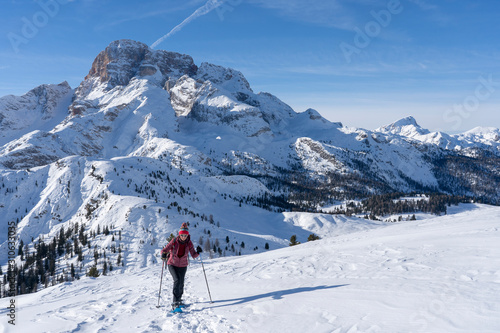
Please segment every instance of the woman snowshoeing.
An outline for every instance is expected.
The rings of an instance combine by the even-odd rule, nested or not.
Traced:
[[[168,269],[172,276],[173,280],[173,297],[172,308],[175,309],[184,305],[182,299],[184,284],[184,279],[187,269],[189,263],[188,258],[188,253],[190,253],[193,259],[197,258],[202,251],[199,245],[195,251],[193,243],[191,242],[187,223],[182,223],[178,236],[170,241],[161,251],[162,260],[167,260]]]

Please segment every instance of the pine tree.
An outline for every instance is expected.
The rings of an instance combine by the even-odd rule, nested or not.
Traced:
[[[207,252],[210,252],[211,247],[210,240],[208,239],[205,241],[204,248],[203,250]]]
[[[294,246],[299,244],[301,243],[297,241],[297,239],[296,235],[292,235],[290,239],[289,247],[290,246]]]
[[[91,277],[95,277],[95,278],[99,277],[100,274],[96,266],[92,266],[87,274],[87,276]]]
[[[314,234],[310,234],[308,238],[308,241],[314,241],[320,239],[320,237],[316,235],[313,233]]]
[[[21,240],[19,245],[18,254],[19,255],[21,256],[21,261],[25,260],[24,259],[23,245],[24,246],[23,240]]]

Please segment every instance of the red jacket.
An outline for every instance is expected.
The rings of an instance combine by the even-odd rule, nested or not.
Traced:
[[[168,245],[165,246],[161,251],[162,254],[171,251],[167,264],[179,267],[187,267],[189,263],[188,258],[188,252],[192,253],[191,254],[192,258],[196,258],[200,255],[195,251],[194,246],[190,239],[189,234],[185,242],[185,251],[183,256],[179,257],[178,253],[181,241],[179,236],[171,240]]]

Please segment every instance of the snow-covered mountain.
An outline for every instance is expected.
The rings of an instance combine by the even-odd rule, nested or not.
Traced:
[[[398,135],[414,141],[435,145],[441,148],[454,151],[461,152],[480,148],[481,149],[488,150],[497,155],[499,154],[500,148],[500,129],[489,127],[478,127],[460,134],[451,135],[441,132],[432,132],[419,126],[413,117],[409,116],[388,125],[376,129],[375,132],[391,135]]]
[[[0,99],[0,214],[3,218],[0,228],[0,248],[8,248],[8,226],[15,221],[18,252],[16,266],[26,265],[26,273],[39,276],[36,284],[32,280],[18,289],[30,291],[67,278],[68,274],[83,276],[90,267],[97,265],[101,271],[112,266],[114,272],[135,272],[158,262],[158,252],[170,233],[176,233],[181,222],[189,221],[196,243],[208,248],[214,256],[258,253],[287,246],[291,234],[304,243],[312,232],[324,237],[335,235],[341,230],[357,231],[365,229],[369,223],[357,217],[318,214],[321,208],[346,199],[360,199],[373,194],[419,191],[466,195],[485,202],[499,203],[500,156],[499,129],[478,129],[452,136],[423,129],[410,117],[373,131],[345,126],[341,123],[328,121],[312,108],[298,113],[270,93],[255,93],[240,71],[206,63],[196,64],[190,56],[151,48],[139,42],[120,39],[112,43],[96,57],[86,78],[74,90],[64,82],[58,85],[43,85],[20,97],[8,96]],[[50,243],[58,253],[47,266],[33,268],[32,259]],[[7,251],[0,251],[0,265],[7,272]]]
[[[500,156],[499,129],[477,130],[454,136],[443,133],[432,133],[420,127],[411,116],[373,131],[344,127],[339,123],[331,123],[311,109],[299,114],[269,93],[253,93],[248,82],[240,72],[204,62],[198,67],[189,56],[161,50],[152,50],[142,43],[126,40],[120,40],[112,43],[97,56],[86,78],[74,92],[72,104],[67,106],[68,88],[65,82],[57,87],[65,87],[65,91],[42,99],[32,92],[19,98],[7,97],[2,100],[2,105],[6,105],[0,124],[19,135],[8,142],[0,149],[0,162],[9,169],[22,169],[49,164],[65,157],[75,155],[107,159],[119,156],[148,156],[156,158],[163,153],[160,143],[171,141],[191,148],[199,159],[210,159],[216,169],[227,172],[227,164],[250,170],[253,174],[267,175],[278,168],[298,168],[312,176],[334,174],[353,174],[381,182],[379,188],[367,188],[374,192],[385,186],[406,191],[414,188],[416,182],[420,187],[438,189],[441,175],[435,172],[434,158],[456,153],[470,155],[469,151],[481,149]],[[48,118],[46,109],[56,108],[57,96],[66,98],[57,105],[67,110],[67,117],[57,125],[49,128],[38,120]],[[25,108],[23,120],[13,124],[19,108]],[[52,91],[44,85],[34,90]],[[27,128],[33,130],[25,133],[18,130]],[[262,169],[254,168],[257,159]]]
[[[48,131],[54,127],[63,120],[68,114],[68,107],[74,92],[66,81],[58,85],[42,85],[37,87],[20,97],[11,95],[0,98],[0,146],[12,140],[20,138],[24,135],[33,131],[43,129]]]

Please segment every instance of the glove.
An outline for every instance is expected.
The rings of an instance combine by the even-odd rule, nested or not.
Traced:
[[[164,260],[168,259],[167,258],[167,253],[164,253],[164,251],[161,255],[161,259]]]
[[[203,252],[201,247],[199,246],[197,246],[196,251],[198,254],[202,253]]]

